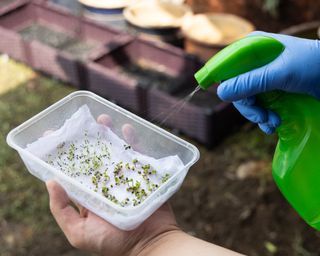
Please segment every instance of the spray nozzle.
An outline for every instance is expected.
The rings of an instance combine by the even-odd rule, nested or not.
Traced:
[[[262,36],[249,36],[239,40],[223,49],[215,55],[195,74],[195,78],[202,89],[206,90],[213,84],[223,81],[268,64],[279,56],[284,49],[284,45],[275,39],[270,37]]]

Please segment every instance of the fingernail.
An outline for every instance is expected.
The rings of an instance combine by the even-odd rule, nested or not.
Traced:
[[[106,114],[102,114],[100,115],[99,115],[97,119],[97,123],[101,124],[105,126],[110,127],[112,126],[112,120],[110,116]]]
[[[50,192],[55,184],[55,182],[51,180],[47,180],[45,183],[48,191],[50,190]]]

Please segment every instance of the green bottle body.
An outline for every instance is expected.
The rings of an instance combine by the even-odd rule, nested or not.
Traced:
[[[307,223],[316,229],[320,231],[320,163],[318,159],[320,150],[320,102],[310,96],[299,94],[288,93],[280,91],[274,91],[257,95],[258,101],[260,105],[277,113],[281,119],[281,124],[277,129],[279,138],[274,155],[272,166],[273,177],[280,190],[292,206]],[[228,46],[208,61],[202,69],[198,71],[195,77],[199,84],[203,89],[207,89],[211,84],[228,79],[267,64],[274,60],[283,51],[284,47],[281,43],[271,38],[258,36],[258,37],[253,36],[241,40],[232,45]]]
[[[279,138],[273,158],[272,169],[273,178],[280,190],[292,206],[307,223],[320,231],[320,164],[319,160],[320,138],[320,102],[310,96],[287,93],[280,93],[276,99],[270,100],[264,95],[259,96],[260,101],[263,106],[277,113],[281,118],[281,124],[277,129]]]

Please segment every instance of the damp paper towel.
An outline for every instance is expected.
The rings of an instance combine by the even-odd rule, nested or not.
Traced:
[[[176,172],[184,168],[184,164],[177,155],[164,157],[159,159],[144,155],[136,151],[109,128],[96,122],[87,105],[83,105],[79,110],[72,115],[70,119],[66,120],[62,127],[46,136],[40,138],[36,141],[27,145],[27,150],[56,168],[58,172],[61,171],[75,179],[86,187],[99,193],[120,206],[135,206],[139,204],[164,183]]]

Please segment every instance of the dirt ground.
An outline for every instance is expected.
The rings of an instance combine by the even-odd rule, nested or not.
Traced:
[[[187,139],[198,146],[201,153],[201,157],[198,163],[190,169],[189,173],[180,191],[172,198],[171,202],[180,226],[189,233],[206,240],[249,255],[282,255],[302,256],[320,255],[319,243],[320,235],[306,225],[286,202],[276,187],[271,176],[271,160],[276,141],[276,136],[266,136],[255,127],[250,124],[246,124],[234,134],[212,150],[208,150],[194,141]],[[5,137],[9,130],[35,114],[72,91],[73,89],[53,80],[35,74],[26,68],[28,72],[17,68],[9,60],[8,69],[1,65],[0,92],[0,210],[0,256],[31,255],[90,255],[71,248],[64,236],[53,219],[48,208],[48,197],[43,183],[29,174],[17,154],[6,145]],[[6,74],[11,74],[18,70],[20,74],[31,72],[27,77],[13,76],[6,80]],[[10,85],[11,90],[5,91],[4,87],[12,82],[15,77],[19,86]]]
[[[208,151],[200,146],[201,158],[197,165],[191,170],[181,190],[173,197],[172,204],[180,224],[185,230],[196,236],[228,248],[250,255],[320,255],[319,242],[320,235],[305,224],[288,204],[279,191],[272,179],[271,172],[271,159],[276,140],[275,136],[265,136],[256,128],[247,124],[237,133],[232,136],[212,151]]]

